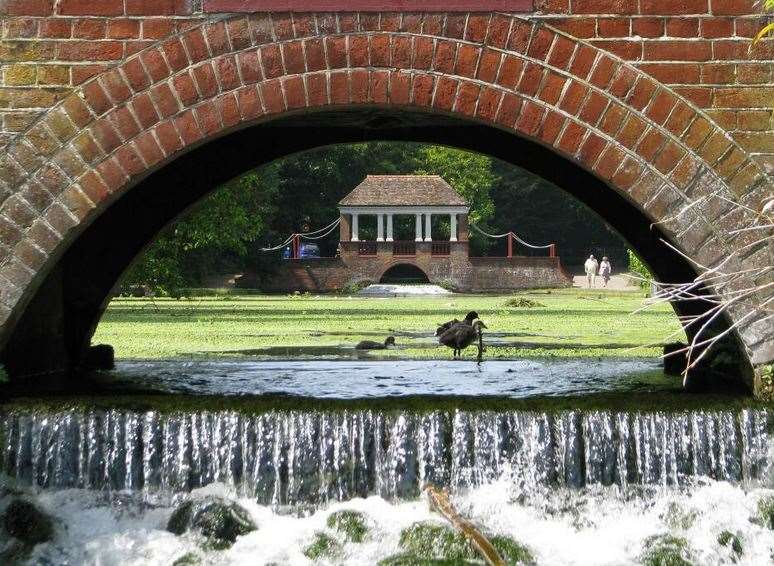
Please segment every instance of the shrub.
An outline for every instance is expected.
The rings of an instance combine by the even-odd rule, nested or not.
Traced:
[[[342,289],[342,293],[350,295],[355,294],[374,283],[373,281],[366,279],[362,279],[364,280],[351,281]]]
[[[628,259],[628,271],[641,277],[639,283],[641,287],[646,288],[650,286],[653,280],[653,276],[647,267],[632,249],[627,249]]]

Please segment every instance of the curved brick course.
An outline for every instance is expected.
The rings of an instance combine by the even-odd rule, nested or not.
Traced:
[[[6,196],[0,206],[0,319],[5,322],[0,339],[5,339],[29,297],[78,233],[116,198],[152,171],[192,148],[237,129],[296,112],[367,106],[413,109],[451,115],[500,128],[543,144],[595,174],[634,203],[684,251],[703,265],[715,265],[745,238],[729,231],[750,224],[752,217],[731,208],[730,201],[756,206],[773,189],[770,179],[742,147],[692,103],[625,60],[541,22],[504,14],[376,14],[261,15],[214,18],[156,42],[77,87],[10,143],[0,161],[0,192]],[[752,352],[772,340],[773,329],[742,335]],[[668,220],[689,198],[719,194],[676,219]]]

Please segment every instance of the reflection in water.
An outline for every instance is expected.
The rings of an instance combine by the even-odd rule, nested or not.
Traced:
[[[679,381],[662,376],[659,361],[643,360],[564,360],[547,360],[485,361],[482,365],[471,361],[295,361],[291,362],[199,361],[120,362],[115,372],[105,375],[101,382],[105,387],[127,389],[135,391],[160,391],[180,393],[218,395],[244,395],[285,394],[297,396],[342,399],[418,395],[465,395],[522,398],[537,395],[581,395],[614,391],[667,390],[679,387]]]

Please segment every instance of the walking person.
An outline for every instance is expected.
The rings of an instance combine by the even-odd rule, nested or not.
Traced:
[[[603,256],[602,261],[599,267],[599,274],[603,280],[603,287],[607,288],[610,280],[612,268],[607,256]]]
[[[588,288],[592,288],[595,287],[595,283],[596,275],[600,266],[592,253],[586,261],[584,265],[584,269],[587,277]]]

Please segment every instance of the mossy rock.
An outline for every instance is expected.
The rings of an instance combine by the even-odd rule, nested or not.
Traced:
[[[641,563],[645,566],[693,566],[691,559],[690,550],[687,539],[666,534],[650,536],[645,540],[643,545],[644,551],[640,558]]]
[[[0,552],[0,564],[7,565],[15,565],[25,563],[28,559],[33,547],[18,541],[14,541],[6,544],[6,546]]]
[[[47,514],[38,509],[34,504],[23,499],[15,499],[8,506],[3,517],[3,525],[6,532],[26,545],[33,545],[53,540],[55,532],[54,520]]]
[[[680,530],[686,530],[692,527],[698,516],[698,511],[691,509],[685,509],[679,504],[671,501],[663,518],[666,525],[673,529]]]
[[[448,527],[426,522],[418,522],[403,530],[400,536],[400,547],[409,553],[419,557],[453,560],[475,560],[481,557],[463,535]]]
[[[717,539],[718,545],[729,548],[738,556],[743,555],[744,549],[739,534],[724,530],[718,535]]]
[[[498,535],[489,538],[491,543],[503,559],[509,566],[522,565],[534,565],[536,562],[533,553],[524,545],[508,537]]]
[[[388,557],[378,562],[378,566],[481,566],[481,561],[471,561],[456,559],[430,558],[421,557],[411,553],[400,553]]]
[[[322,558],[330,558],[340,555],[342,551],[342,545],[337,539],[323,532],[317,532],[311,544],[306,547],[303,552],[306,557],[312,560],[316,560]]]
[[[332,513],[327,520],[327,526],[343,535],[345,541],[357,543],[363,542],[367,536],[369,531],[366,518],[364,514],[353,510],[343,510]]]
[[[207,546],[217,549],[222,549],[230,547],[238,537],[253,531],[257,528],[246,510],[236,503],[217,497],[208,497],[198,500],[188,500],[181,504],[173,513],[168,522],[167,531],[180,535],[187,531],[197,531],[207,539]]]
[[[767,496],[760,499],[757,504],[757,514],[755,518],[755,522],[764,526],[769,529],[774,530],[774,496]]]
[[[180,557],[173,562],[172,566],[199,566],[201,563],[201,557],[197,554],[193,552],[189,552]]]

